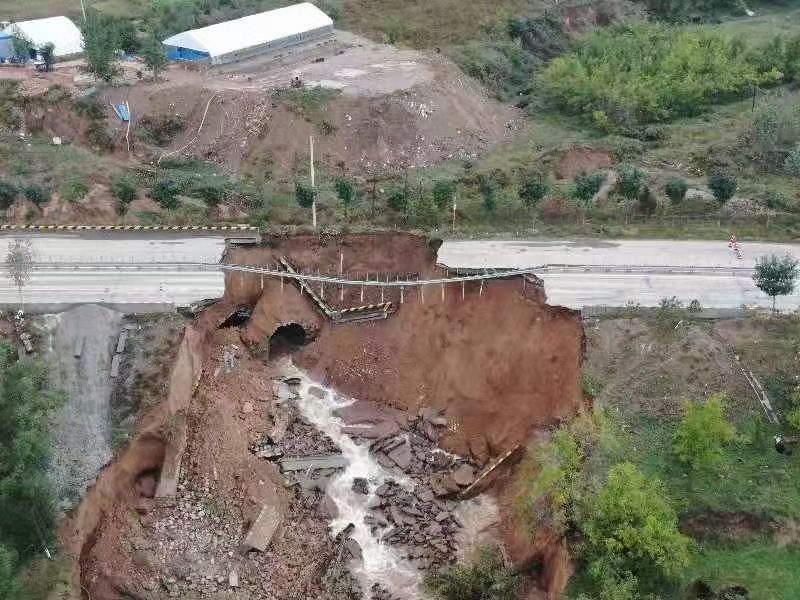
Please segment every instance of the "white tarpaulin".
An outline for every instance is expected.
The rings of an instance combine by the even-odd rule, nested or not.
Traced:
[[[82,37],[81,32],[71,20],[63,16],[58,16],[41,19],[11,23],[2,32],[15,36],[21,36],[27,39],[37,48],[49,43],[54,44],[54,57],[66,57],[83,53]]]

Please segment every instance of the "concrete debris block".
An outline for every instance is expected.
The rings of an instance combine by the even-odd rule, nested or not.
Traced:
[[[239,586],[239,577],[237,571],[234,570],[229,573],[228,579],[229,585],[232,588],[238,588]]]
[[[55,146],[61,146],[63,141],[62,142],[62,138],[58,136],[54,136],[53,138],[52,136],[52,144]]]
[[[238,364],[239,346],[232,344],[223,346],[223,357],[224,372],[229,373],[233,371],[237,368]]]
[[[394,436],[400,432],[400,427],[395,421],[383,421],[379,423],[359,425],[347,425],[342,428],[342,432],[349,435],[366,439],[372,439],[376,440]]]
[[[115,351],[118,355],[124,352],[128,335],[128,329],[123,329],[120,333],[118,339]]]
[[[472,456],[480,466],[484,466],[490,460],[490,450],[486,439],[483,435],[469,439],[469,449]]]
[[[395,492],[391,484],[394,483],[390,480],[385,483],[379,486],[376,490],[376,495],[380,497],[386,497],[394,494]]]
[[[85,343],[85,336],[79,336],[75,341],[73,349],[73,354],[74,358],[80,358],[82,355]]]
[[[460,491],[460,487],[449,474],[435,474],[431,479],[430,486],[436,497],[443,497],[455,494]]]
[[[274,460],[283,457],[283,452],[279,446],[272,445],[262,446],[262,447],[254,452],[255,456],[259,458],[270,460]]]
[[[287,406],[275,405],[273,411],[273,426],[268,436],[273,443],[280,443],[286,435],[287,430],[291,423],[293,414],[291,406],[285,405]]]
[[[119,375],[120,363],[120,355],[116,353],[113,357],[111,362],[110,375],[111,378],[115,378]]]
[[[453,480],[460,486],[465,487],[471,485],[475,479],[475,471],[473,467],[466,463],[462,463],[452,474]]]
[[[445,520],[450,518],[451,516],[450,512],[445,511],[441,511],[435,516],[435,520],[438,524]]]
[[[292,471],[303,471],[311,469],[344,468],[347,464],[345,458],[340,454],[331,454],[329,455],[323,455],[303,457],[290,457],[281,459],[279,462],[280,467],[283,472]]]
[[[263,552],[269,545],[281,521],[281,516],[277,506],[263,505],[256,520],[254,521],[243,542],[240,549],[242,553],[252,550]]]
[[[275,399],[282,403],[291,400],[295,396],[286,383],[282,381],[274,381],[273,384],[273,395]]]
[[[368,479],[358,477],[353,479],[352,490],[360,494],[367,495],[369,492],[369,488]]]
[[[410,445],[406,442],[387,453],[387,456],[399,467],[404,470],[408,469],[411,462],[412,456]]]
[[[431,407],[427,407],[422,409],[421,410],[421,416],[424,421],[438,427],[446,427],[448,423],[448,419],[443,414],[443,410]]]
[[[357,541],[352,538],[348,538],[343,545],[352,558],[358,561],[363,561],[363,553],[361,547]]]
[[[320,515],[330,520],[337,518],[339,513],[338,508],[336,504],[331,497],[325,494],[319,504],[317,509]]]
[[[376,459],[379,464],[386,469],[390,469],[396,465],[388,456],[381,452],[377,452],[375,456]]]

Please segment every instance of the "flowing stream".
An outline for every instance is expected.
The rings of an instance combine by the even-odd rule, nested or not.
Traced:
[[[405,599],[414,600],[423,598],[420,586],[420,572],[416,566],[402,556],[399,550],[381,541],[364,522],[364,517],[370,514],[369,503],[376,497],[375,490],[389,478],[401,485],[413,486],[413,483],[385,470],[369,452],[368,444],[358,444],[349,436],[342,432],[343,422],[333,412],[356,401],[311,380],[304,372],[293,368],[290,375],[300,378],[300,385],[293,389],[300,395],[295,401],[300,412],[305,419],[326,435],[338,446],[347,462],[345,470],[332,478],[327,488],[327,493],[338,509],[338,516],[330,524],[335,535],[351,523],[356,527],[350,536],[361,546],[364,561],[352,567],[352,571],[368,596],[372,585],[377,582],[394,594]],[[352,490],[354,478],[366,478],[369,484],[369,492],[365,495]]]

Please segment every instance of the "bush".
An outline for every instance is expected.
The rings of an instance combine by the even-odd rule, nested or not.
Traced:
[[[13,184],[0,180],[0,209],[5,210],[13,204],[18,194],[18,190]]]
[[[217,179],[213,178],[204,178],[203,180],[192,185],[189,194],[198,197],[204,201],[207,206],[212,207],[216,206],[224,201],[229,191],[229,186],[227,181],[221,178]]]
[[[515,600],[520,586],[519,577],[515,575],[513,571],[504,565],[502,557],[496,549],[481,548],[477,560],[470,566],[454,565],[436,573],[426,575],[424,583],[427,591],[437,600]]]
[[[61,198],[69,202],[74,202],[83,199],[89,191],[87,183],[85,179],[78,175],[72,175],[63,183],[59,190]]]
[[[304,208],[311,208],[314,203],[316,193],[314,189],[304,184],[297,182],[295,185],[295,197],[298,204]]]
[[[406,212],[408,205],[406,192],[401,188],[394,188],[387,194],[387,205],[392,209],[399,212]]]
[[[114,143],[113,138],[109,130],[106,126],[105,121],[91,121],[88,126],[86,132],[87,140],[98,149],[108,151],[112,151],[114,148]]]
[[[746,93],[754,85],[767,85],[779,81],[782,76],[779,64],[765,65],[755,64],[743,50],[740,42],[706,27],[679,28],[647,23],[639,23],[600,30],[587,38],[574,53],[553,59],[543,72],[542,83],[550,99],[563,110],[577,114],[584,114],[603,111],[612,122],[625,127],[699,114],[712,102]]]
[[[49,194],[41,187],[37,185],[31,184],[23,187],[23,193],[26,198],[38,206],[45,203],[49,200]]]
[[[800,142],[798,142],[792,150],[790,150],[784,162],[784,168],[788,174],[794,177],[800,178]]]
[[[549,189],[547,183],[541,173],[535,173],[527,176],[520,187],[519,195],[525,205],[530,208],[539,203],[547,194]]]
[[[679,203],[683,201],[689,188],[688,182],[683,177],[671,177],[665,187],[665,192],[668,198],[674,203]]]
[[[727,421],[724,414],[724,402],[726,398],[725,394],[715,394],[709,398],[705,404],[694,403],[687,400],[684,404],[684,416],[674,436],[673,445],[674,451],[679,460],[696,470],[713,467],[721,460],[723,453],[723,446],[733,440],[734,434],[733,428]]]
[[[623,196],[629,199],[635,199],[640,198],[647,182],[648,177],[643,171],[629,164],[623,164],[617,170],[618,174],[617,189]]]
[[[737,180],[735,175],[729,171],[725,170],[714,170],[709,177],[707,185],[719,202],[723,203],[733,197],[737,189]]]
[[[585,202],[590,201],[599,190],[605,180],[605,176],[601,173],[594,173],[590,174],[580,173],[574,178],[574,196],[578,199]]]
[[[497,190],[497,185],[495,181],[492,177],[481,174],[478,179],[478,185],[482,198],[482,202],[484,209],[487,213],[494,213],[497,206],[497,200],[496,196]]]
[[[441,210],[452,205],[456,190],[456,186],[455,182],[447,180],[439,180],[434,183],[432,191],[433,200],[436,206]]]
[[[111,189],[112,193],[120,202],[123,207],[127,207],[137,196],[137,185],[135,179],[127,175],[123,175],[114,179],[111,184]]]
[[[156,201],[163,209],[176,209],[179,205],[178,196],[182,191],[182,187],[173,177],[165,176],[157,180],[148,192],[149,197]]]

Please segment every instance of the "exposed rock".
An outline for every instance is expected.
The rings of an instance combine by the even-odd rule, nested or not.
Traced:
[[[437,497],[442,497],[454,494],[460,491],[460,487],[449,474],[438,473],[431,478],[430,485],[433,492]]]
[[[245,414],[250,414],[253,412],[254,408],[253,403],[248,401],[247,401],[242,404],[242,413]]]
[[[369,493],[369,486],[367,478],[354,478],[352,486],[352,490],[357,493],[365,495]]]
[[[356,540],[352,538],[348,538],[344,543],[344,547],[353,558],[359,561],[363,560],[363,554],[362,550],[360,546]]]
[[[463,462],[452,474],[452,478],[459,486],[466,487],[472,484],[475,479],[475,471],[473,467]]]
[[[408,443],[401,444],[388,453],[388,457],[399,467],[404,470],[408,469],[412,458],[411,449]]]

